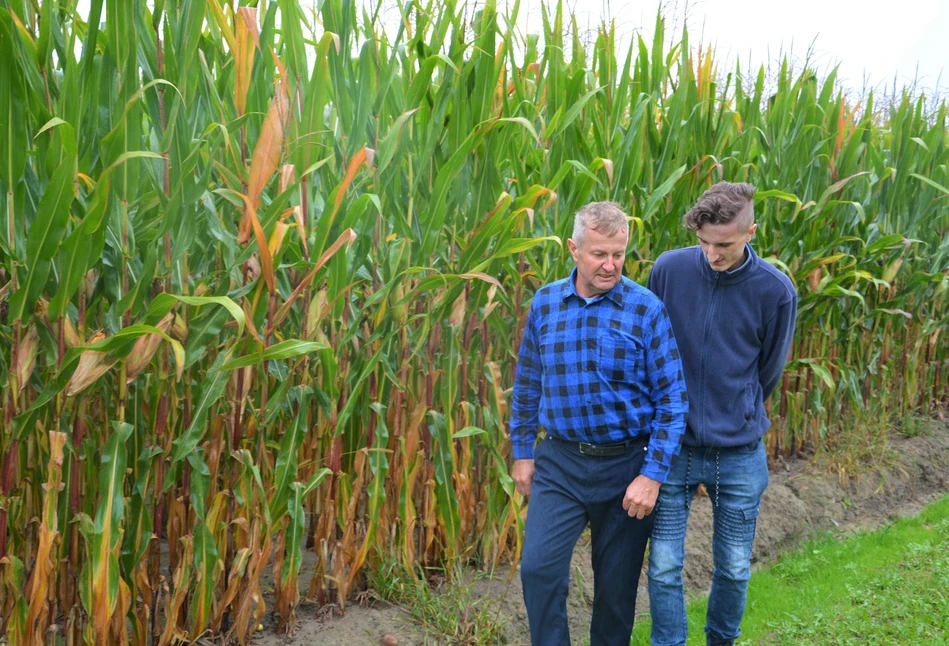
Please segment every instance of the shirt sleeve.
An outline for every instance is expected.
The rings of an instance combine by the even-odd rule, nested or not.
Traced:
[[[641,474],[662,483],[666,480],[674,457],[679,451],[682,437],[685,430],[688,405],[686,386],[681,360],[669,316],[664,306],[659,305],[644,332],[646,371],[646,380],[654,410],[646,459]]]
[[[780,306],[778,310],[766,327],[764,340],[759,358],[759,378],[762,391],[763,400],[767,400],[776,388],[780,380],[793,339],[797,308],[797,294],[793,292],[791,298]]]
[[[535,310],[531,308],[519,352],[512,397],[512,408],[510,431],[514,459],[533,459],[538,425],[538,413],[541,395],[542,365],[535,323]]]

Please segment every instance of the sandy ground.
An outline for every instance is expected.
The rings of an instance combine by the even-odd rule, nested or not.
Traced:
[[[763,498],[756,539],[756,564],[767,563],[820,530],[851,531],[855,529],[871,528],[896,517],[912,515],[929,502],[949,490],[949,423],[932,423],[926,433],[910,438],[895,436],[891,439],[892,461],[845,483],[818,461],[791,459],[773,466],[770,485]],[[419,630],[406,610],[382,603],[350,606],[342,617],[327,617],[326,611],[307,604],[298,608],[298,626],[291,636],[277,635],[267,626],[251,642],[262,646],[319,644],[323,646],[349,646],[379,644],[383,634],[395,635],[399,646],[438,644],[439,640]],[[502,624],[506,644],[530,644],[519,576],[506,568],[491,579],[477,578],[472,585],[482,607],[491,608]],[[707,497],[695,500],[688,529],[685,580],[689,596],[707,594],[711,581],[711,504]],[[574,552],[568,610],[573,643],[584,643],[588,635],[593,577],[589,544],[585,536]],[[645,574],[640,581],[637,616],[649,615]],[[301,572],[301,581],[309,580],[306,572]]]

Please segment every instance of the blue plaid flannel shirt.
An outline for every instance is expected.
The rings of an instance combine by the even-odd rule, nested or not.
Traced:
[[[688,410],[686,387],[678,350],[667,311],[657,296],[625,277],[612,290],[588,302],[575,291],[576,269],[569,277],[540,288],[533,300],[520,350],[513,392],[510,431],[515,459],[532,458],[539,425],[551,436],[567,441],[606,444],[620,442],[647,434],[650,438],[642,474],[664,483],[674,456],[678,453]]]

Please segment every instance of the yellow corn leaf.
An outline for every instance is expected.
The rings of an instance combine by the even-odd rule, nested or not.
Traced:
[[[174,640],[190,641],[187,635],[179,628],[177,619],[180,611],[188,596],[193,559],[193,544],[190,536],[184,536],[180,540],[184,547],[183,553],[174,574],[173,581],[173,592],[166,597],[165,628],[160,638],[159,646],[168,646]]]
[[[233,31],[227,22],[226,17],[218,0],[208,0],[207,6],[215,24],[221,32],[232,54],[236,53],[237,47],[237,41]]]
[[[187,340],[188,334],[188,325],[184,318],[179,314],[175,313],[173,322],[170,331],[171,337],[184,344]]]
[[[263,546],[252,550],[252,554],[242,592],[238,600],[235,615],[235,622],[233,630],[241,644],[245,644],[248,636],[258,624],[266,611],[266,607],[260,587],[260,578],[269,562],[272,549],[272,543],[269,535],[265,540]],[[251,531],[259,535],[260,529],[258,527]],[[259,519],[255,519],[254,524],[259,525]],[[253,542],[257,543],[259,539],[255,538]]]
[[[354,462],[353,470],[357,475],[352,487],[352,492],[347,511],[347,516],[343,540],[343,546],[347,555],[346,561],[349,567],[348,575],[337,580],[341,599],[347,597],[355,582],[355,579],[361,568],[365,555],[361,549],[357,554],[356,529],[358,522],[356,515],[357,505],[362,497],[368,467],[367,462],[369,447],[364,447],[357,452]]]
[[[5,602],[4,610],[6,622],[5,629],[5,635],[10,644],[28,643],[31,637],[28,632],[26,627],[28,608],[22,592],[23,588],[24,568],[23,564],[14,554],[9,554],[0,559],[0,584]]]
[[[309,256],[308,241],[308,235],[303,218],[303,212],[301,206],[294,206],[292,209],[293,215],[301,241],[303,245],[305,254]]]
[[[128,632],[126,624],[126,618],[131,605],[131,590],[123,578],[119,579],[118,597],[112,617],[111,624],[111,639],[108,643],[120,646],[128,646],[129,642],[128,637]]]
[[[302,293],[306,286],[314,277],[320,268],[327,263],[344,244],[350,245],[355,241],[356,235],[352,228],[347,228],[330,248],[326,250],[308,274],[304,277],[284,303],[273,318],[273,323],[265,329],[265,334],[269,334],[280,325],[289,312],[291,304]]]
[[[295,182],[295,166],[292,164],[286,164],[281,167],[278,182],[278,194],[282,194],[289,186]]]
[[[250,198],[242,195],[241,196],[245,203],[245,209],[244,216],[248,223],[248,231],[253,230],[258,246],[258,250],[260,257],[261,270],[268,288],[273,292],[275,288],[275,279],[272,256],[268,246],[266,237],[256,213],[256,207],[252,206]],[[249,239],[249,234],[242,244],[245,244]],[[241,228],[243,231],[244,221],[242,218]]]
[[[247,275],[247,282],[254,282],[259,278],[261,271],[261,266],[256,254],[252,254],[248,259],[246,263]]]
[[[114,361],[110,362],[106,361],[107,353],[88,350],[81,353],[78,365],[67,386],[66,391],[66,396],[75,396],[97,380],[114,365]],[[105,338],[105,333],[97,332],[89,339],[88,344],[93,344]]]
[[[35,369],[37,353],[39,348],[39,338],[35,324],[31,324],[27,330],[25,335],[20,341],[16,355],[15,376],[16,374],[15,387],[13,394],[14,399],[17,398]]]
[[[458,327],[463,324],[467,310],[467,304],[468,296],[465,291],[462,291],[453,303],[451,312],[448,319],[449,326],[454,327]]]
[[[277,255],[281,247],[286,234],[290,226],[282,222],[278,221],[274,229],[268,242],[268,248],[272,257]]]
[[[163,338],[160,334],[146,334],[136,340],[126,360],[127,383],[133,382],[146,368],[157,351]],[[162,332],[168,332],[174,320],[175,314],[168,312],[155,327]]]
[[[91,538],[90,560],[86,567],[92,594],[90,612],[96,643],[111,643],[110,636],[112,619],[120,600],[122,592],[118,559],[123,531],[122,522],[124,515],[124,487],[127,453],[126,443],[131,435],[133,428],[129,423],[113,421],[110,436],[105,448],[101,453],[99,475],[99,500],[92,534],[86,538]]]
[[[64,340],[67,348],[75,347],[80,345],[80,340],[76,329],[73,323],[69,319],[64,317],[65,318],[60,319],[60,324],[63,325],[64,331]]]
[[[260,47],[256,13],[256,9],[249,7],[240,7],[237,12],[236,31],[233,53],[235,64],[235,103],[238,118],[245,113],[247,91],[250,85],[255,49]]]
[[[62,483],[63,450],[67,437],[65,433],[49,431],[49,444],[50,456],[48,468],[43,516],[39,532],[39,542],[30,581],[27,587],[29,594],[29,609],[27,625],[33,633],[33,642],[39,644],[44,643],[50,619],[49,615],[50,599],[56,575],[52,551],[54,543],[58,537],[57,502]]]
[[[338,211],[342,201],[348,189],[355,177],[360,167],[364,165],[371,165],[374,157],[375,150],[363,146],[350,160],[344,177],[340,184],[337,188],[333,208],[329,217],[329,222],[332,223]]]
[[[237,240],[240,245],[249,242],[252,225],[252,217],[256,219],[256,210],[259,206],[260,194],[278,167],[282,147],[289,114],[289,98],[286,80],[281,80],[278,85],[263,124],[252,156],[249,174],[244,216],[241,221]]]
[[[243,548],[238,550],[232,562],[225,593],[216,606],[211,623],[211,628],[216,632],[220,629],[225,611],[229,609],[236,598],[250,559],[251,551],[249,548]]]

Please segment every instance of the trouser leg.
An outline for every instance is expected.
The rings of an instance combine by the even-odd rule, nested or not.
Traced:
[[[651,629],[651,642],[653,646],[685,646],[688,630],[682,574],[685,556],[685,541],[688,517],[687,498],[694,496],[694,487],[686,485],[686,448],[674,463],[665,483],[661,486],[655,516],[655,524],[649,544],[648,581],[652,624]]]
[[[639,449],[618,458],[594,459],[599,461],[590,484],[592,502],[588,507],[591,525],[594,580],[594,598],[590,637],[590,646],[628,646],[633,626],[639,578],[641,574],[646,545],[653,527],[655,515],[651,514],[643,519],[630,518],[622,506],[626,489],[641,470],[646,451]]]
[[[745,608],[755,532],[761,497],[768,483],[767,461],[763,442],[758,442],[756,446],[721,451],[719,456],[718,505],[714,507],[713,546],[714,572],[708,607],[706,631],[709,644],[728,644],[739,636],[741,622]],[[714,490],[709,489],[714,501]]]
[[[577,495],[574,476],[566,471],[550,440],[540,443],[535,452],[535,472],[528,509],[520,569],[533,646],[570,646],[570,640],[566,612],[566,599],[569,587],[569,567],[574,547],[587,522],[586,510]]]

